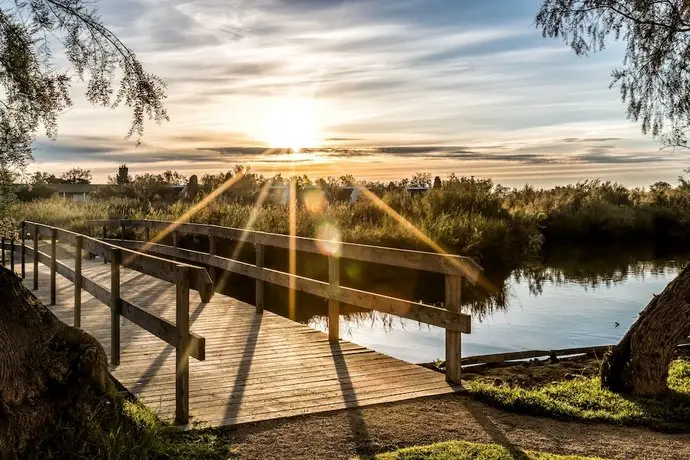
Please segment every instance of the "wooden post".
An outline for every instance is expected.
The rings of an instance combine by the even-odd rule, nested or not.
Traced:
[[[209,236],[209,255],[211,256],[215,256],[216,254],[216,240],[214,236],[210,235]],[[212,281],[215,283],[216,279],[216,268],[214,265],[210,265],[208,271]]]
[[[14,274],[15,272],[15,244],[14,239],[13,237],[10,241],[10,257],[9,255],[10,263],[10,269]]]
[[[3,236],[1,239],[0,237],[1,255],[1,265],[4,267],[6,263],[5,248],[5,239]]]
[[[176,400],[175,423],[179,425],[188,423],[189,417],[189,289],[190,285],[189,280],[189,267],[183,266],[177,266],[178,277],[176,285],[176,327],[178,335],[178,343],[176,349],[176,377],[175,381],[176,395]]]
[[[121,222],[121,240],[125,240],[125,234],[126,226],[125,224]]]
[[[262,314],[264,307],[264,281],[257,278],[255,282],[256,304],[256,313]],[[256,266],[258,270],[262,269],[264,265],[264,246],[260,244],[255,244],[256,262]]]
[[[21,278],[24,279],[26,278],[25,262],[26,248],[26,225],[24,221],[21,224]]]
[[[450,383],[461,384],[461,333],[453,331],[445,330],[446,342],[446,381]],[[461,312],[461,285],[462,277],[458,275],[445,275],[445,308],[450,311],[457,312]]]
[[[82,273],[82,260],[83,240],[83,236],[77,236],[76,239],[75,271],[74,288],[74,321],[73,323],[74,327],[80,328],[81,308]]]
[[[172,233],[172,239],[173,247],[176,248],[178,247],[178,235],[177,231],[173,230]]]
[[[56,252],[57,228],[51,228],[51,254],[50,277],[50,305],[56,305],[56,273],[57,267]]]
[[[329,307],[328,335],[330,341],[339,341],[339,317],[340,301],[330,298],[328,303]],[[340,285],[340,265],[338,256],[331,255],[329,258],[329,286],[332,296]]]
[[[38,225],[34,225],[33,238],[34,242],[33,265],[33,289],[38,291],[38,274],[39,252],[39,242],[40,234]]]
[[[107,225],[103,225],[102,229],[103,233],[103,239],[106,239],[107,237]]]
[[[111,356],[111,364],[118,366],[120,362],[120,315],[121,311],[120,294],[120,273],[121,253],[120,249],[112,248],[111,271]]]
[[[145,240],[146,242],[150,241],[150,228],[148,223],[146,223],[146,225],[144,228],[144,232]]]

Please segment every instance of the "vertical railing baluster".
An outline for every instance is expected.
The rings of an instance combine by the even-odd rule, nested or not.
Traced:
[[[126,226],[125,222],[121,221],[120,220],[121,232],[121,240],[125,240],[125,236]]]
[[[119,248],[113,248],[111,262],[111,300],[110,304],[111,312],[111,363],[116,366],[120,364],[120,319],[121,313],[120,290],[120,274],[121,252]]]
[[[456,331],[445,330],[446,346],[446,380],[450,383],[461,384],[461,333]],[[447,274],[445,277],[445,308],[450,311],[460,313],[461,309],[461,286],[462,276]]]
[[[144,232],[144,237],[146,242],[150,241],[150,226],[149,222],[147,222],[145,223]]]
[[[21,278],[24,279],[26,278],[25,260],[26,252],[26,225],[23,220],[21,223]]]
[[[39,245],[40,233],[38,225],[34,225],[33,240],[34,244],[33,261],[33,289],[38,291],[38,274],[39,252]]]
[[[76,237],[75,271],[74,269],[75,276],[74,283],[74,327],[80,328],[81,310],[81,301],[82,279],[82,261],[83,237],[80,235]]]
[[[50,305],[56,305],[56,277],[57,265],[56,252],[57,232],[57,228],[51,228],[51,251],[50,255],[51,259],[50,270]]]
[[[328,305],[328,335],[330,341],[339,341],[339,328],[340,302],[334,298],[329,298]],[[340,259],[335,255],[330,255],[328,260],[329,264],[329,284],[330,296],[336,295],[340,284]]]
[[[12,273],[15,273],[15,247],[14,236],[10,241],[10,269]]]
[[[189,417],[189,324],[189,290],[190,286],[189,279],[190,278],[189,267],[185,266],[177,266],[176,299],[176,328],[178,336],[178,341],[176,349],[176,376],[175,380],[176,400],[175,423],[179,425],[188,423]]]
[[[211,256],[211,260],[216,254],[216,240],[215,236],[214,236],[209,233],[209,255]],[[209,264],[208,272],[210,277],[214,283],[216,279],[216,269],[215,265]]]
[[[264,289],[265,287],[263,279],[256,278],[255,283],[256,313],[261,314],[264,308]],[[255,261],[257,269],[257,275],[261,275],[262,270],[264,266],[265,256],[264,251],[265,247],[261,244],[254,244],[256,256]]]
[[[1,264],[4,268],[6,264],[5,245],[5,239],[3,236],[1,239],[0,237],[1,255],[1,261],[0,266]]]
[[[178,246],[178,232],[175,230],[173,230],[172,233],[172,244],[174,248],[177,248]]]

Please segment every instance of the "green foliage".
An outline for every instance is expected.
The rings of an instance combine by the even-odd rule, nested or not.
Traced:
[[[544,246],[578,243],[635,243],[684,244],[690,231],[690,185],[681,177],[678,186],[658,182],[648,189],[629,189],[612,182],[590,181],[547,189],[524,188],[510,189],[495,185],[492,181],[452,176],[439,186],[420,194],[412,194],[404,189],[409,180],[388,184],[373,183],[367,184],[387,205],[448,251],[475,257],[489,272],[500,273],[519,267],[526,267],[544,253]],[[24,218],[64,226],[82,226],[85,219],[138,217],[173,221],[196,204],[176,202],[179,192],[168,185],[184,180],[177,173],[169,171],[162,174],[137,175],[132,184],[98,191],[98,199],[82,203],[75,203],[54,199],[14,207],[13,216],[18,220]],[[317,208],[300,204],[297,209],[297,234],[315,238],[325,222],[338,228],[344,241],[420,250],[430,249],[394,217],[364,196],[353,203],[338,197],[339,178],[314,181],[329,199]],[[244,228],[252,218],[252,229],[277,233],[289,233],[289,209],[274,199],[266,199],[261,206],[254,206],[267,179],[246,172],[233,187],[190,217],[193,222]],[[207,194],[243,170],[237,167],[228,173],[202,176],[201,190]],[[40,185],[35,185],[34,197],[41,192]]]
[[[670,390],[669,394],[658,399],[625,397],[602,388],[597,377],[581,378],[549,384],[543,387],[533,388],[512,387],[507,385],[495,386],[488,382],[476,381],[470,382],[467,388],[472,395],[487,403],[505,409],[518,412],[564,418],[629,425],[640,425],[666,431],[690,432],[690,360],[675,360],[670,367],[668,382]]]
[[[611,86],[618,85],[623,102],[627,103],[628,118],[641,123],[642,132],[660,136],[666,144],[688,146],[687,133],[690,128],[690,74],[687,67],[687,57],[690,52],[690,20],[687,0],[652,1],[648,0],[544,0],[536,19],[536,26],[542,29],[544,36],[561,38],[580,56],[604,50],[608,40],[624,42],[625,54],[622,66],[613,70]],[[671,125],[665,130],[665,124]]]
[[[103,25],[91,3],[83,0],[33,0],[28,2],[16,0],[0,10],[0,86],[4,95],[0,109],[0,167],[23,168],[31,158],[31,145],[38,128],[44,127],[48,136],[54,138],[57,133],[57,118],[72,102],[69,93],[71,76],[86,80],[85,98],[91,103],[108,107],[126,106],[132,109],[132,122],[128,135],[142,136],[145,116],[158,122],[168,119],[162,103],[165,97],[164,84],[159,78],[146,72],[134,53]],[[62,46],[70,66],[55,67],[53,60],[55,44]],[[112,83],[119,69],[119,84]]]
[[[520,450],[516,448],[511,449],[497,444],[481,444],[462,441],[450,441],[433,444],[428,446],[406,448],[376,456],[376,460],[503,460],[512,460],[518,458],[528,460],[597,460],[593,457],[565,456],[546,453]]]

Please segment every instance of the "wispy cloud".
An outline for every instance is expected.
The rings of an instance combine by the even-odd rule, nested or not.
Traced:
[[[428,159],[443,172],[483,163],[513,168],[543,165],[595,165],[617,167],[680,161],[676,156],[659,149],[626,120],[616,92],[608,89],[610,71],[622,55],[617,47],[588,59],[576,58],[563,44],[544,40],[532,24],[539,3],[534,0],[506,0],[491,2],[424,0],[377,2],[358,0],[125,0],[102,3],[101,16],[141,57],[149,68],[168,81],[171,122],[161,127],[151,126],[139,148],[124,138],[129,116],[123,109],[111,113],[89,107],[77,96],[75,106],[61,119],[61,135],[56,143],[38,140],[35,155],[40,165],[68,165],[78,159],[98,171],[126,161],[151,171],[168,167],[221,169],[233,162],[286,165],[289,159],[264,153],[266,139],[256,138],[256,127],[265,122],[266,110],[286,95],[313,99],[329,148],[324,151],[322,160],[311,162],[323,168],[338,160],[343,167],[357,169],[363,160],[385,165],[384,158],[401,162],[388,168],[398,174],[401,163],[411,172],[419,159]],[[387,175],[378,168],[370,169],[378,174]]]

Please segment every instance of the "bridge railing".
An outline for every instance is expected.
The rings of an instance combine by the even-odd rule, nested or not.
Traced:
[[[262,312],[264,304],[264,283],[271,283],[329,299],[329,339],[338,341],[340,302],[406,318],[444,328],[446,335],[446,377],[449,382],[460,383],[461,375],[461,333],[471,333],[471,317],[460,312],[461,285],[463,276],[473,283],[478,279],[481,269],[472,259],[459,256],[348,243],[339,243],[337,252],[328,253],[329,280],[326,282],[264,267],[264,248],[268,246],[324,255],[324,248],[334,244],[330,241],[253,231],[211,225],[147,220],[124,220],[95,220],[85,222],[90,227],[103,227],[103,238],[107,239],[109,228],[120,228],[124,237],[126,227],[143,228],[146,242],[117,240],[116,244],[129,248],[182,259],[250,277],[256,279],[256,310]],[[340,258],[348,259],[440,273],[445,276],[445,309],[379,294],[363,291],[340,285]],[[241,241],[254,245],[256,256],[254,264],[218,256],[216,250],[218,238]],[[178,247],[179,234],[203,235],[209,237],[209,253]],[[161,231],[172,236],[173,246],[151,242],[151,231]]]
[[[176,348],[176,424],[188,423],[189,411],[189,357],[205,361],[205,339],[189,330],[189,288],[199,291],[203,302],[208,302],[214,291],[212,280],[204,268],[174,261],[121,247],[88,236],[35,222],[26,221],[21,224],[21,273],[24,278],[27,255],[33,259],[33,290],[38,289],[38,266],[40,262],[50,267],[50,305],[56,304],[56,274],[60,274],[74,283],[74,327],[81,327],[81,289],[85,290],[101,302],[110,307],[111,313],[111,364],[120,365],[120,316],[125,318]],[[121,297],[120,267],[131,269],[171,283],[176,284],[176,320],[174,324],[149,312]],[[82,274],[82,251],[100,256],[110,264],[111,285],[109,290]],[[73,245],[76,249],[74,269],[57,259],[57,241]],[[42,237],[50,239],[50,254],[39,251],[39,242]],[[25,238],[30,235],[33,240],[33,248],[27,247]]]

